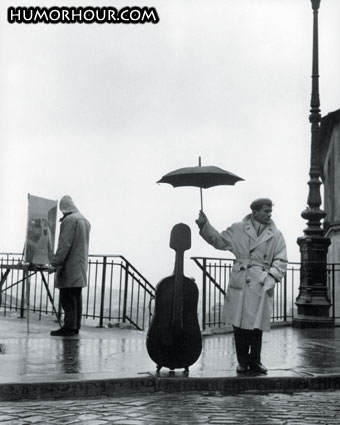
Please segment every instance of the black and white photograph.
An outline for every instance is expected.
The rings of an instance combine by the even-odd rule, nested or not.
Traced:
[[[92,425],[197,424],[340,424],[340,13],[340,0],[240,0],[104,1],[2,0],[0,6],[0,127],[1,151],[0,269],[0,422],[4,424],[88,424]]]

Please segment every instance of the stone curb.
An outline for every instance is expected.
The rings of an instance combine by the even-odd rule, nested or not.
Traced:
[[[25,383],[12,383],[0,384],[0,401],[11,401],[27,399],[57,399],[78,398],[102,396],[110,396],[118,394],[127,394],[134,393],[153,392],[155,387],[155,378],[151,377],[135,378],[109,379],[86,380],[80,381],[35,382]]]
[[[282,392],[336,390],[340,389],[340,374],[329,374],[307,377],[260,377],[196,378],[171,377],[167,378],[152,376],[138,378],[104,379],[72,381],[14,383],[0,384],[0,401],[11,401],[29,399],[51,399],[86,398],[105,396],[141,394],[148,394],[156,392],[218,392],[228,394]]]
[[[187,379],[183,378],[171,379],[160,378],[156,380],[156,391],[172,392],[189,391],[196,391],[217,392],[234,394],[239,393],[249,393],[284,392],[318,390],[331,390],[340,389],[340,374],[332,374],[327,375],[307,377],[282,377],[278,378],[272,377],[239,377],[217,378],[193,378]]]

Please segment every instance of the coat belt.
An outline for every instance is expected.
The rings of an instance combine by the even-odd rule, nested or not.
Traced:
[[[270,269],[268,262],[261,262],[257,261],[257,262],[247,259],[236,259],[235,262],[240,264],[240,270],[242,270],[242,265],[244,268],[250,268],[254,266],[257,266],[262,267],[262,270],[265,271]]]

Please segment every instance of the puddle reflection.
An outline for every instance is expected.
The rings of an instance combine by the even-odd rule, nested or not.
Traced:
[[[81,364],[80,360],[79,351],[80,341],[77,339],[64,339],[61,341],[62,345],[61,364],[63,372],[67,374],[74,373],[81,373]]]

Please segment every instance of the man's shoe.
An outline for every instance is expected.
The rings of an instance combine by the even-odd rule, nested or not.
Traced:
[[[254,372],[262,374],[267,374],[268,370],[262,363],[256,363],[258,364],[250,365],[249,366],[251,371]]]
[[[246,373],[248,368],[246,367],[248,366],[244,365],[238,364],[236,369],[237,373]]]
[[[63,327],[55,331],[51,331],[50,335],[53,336],[73,336],[77,334],[75,329],[73,330],[67,329]]]

